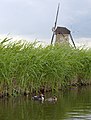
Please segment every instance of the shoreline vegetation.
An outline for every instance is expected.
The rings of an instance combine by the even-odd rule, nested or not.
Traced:
[[[51,90],[52,91],[58,91],[58,90],[68,86],[75,86],[90,85],[91,83],[91,48],[87,49],[81,48],[83,49],[76,48],[76,49],[69,45],[65,44],[47,45],[49,46],[44,47],[41,45],[37,45],[37,43],[36,42],[32,43],[19,41],[17,42],[13,42],[7,38],[4,38],[6,39],[0,41],[0,98],[10,96],[26,95],[30,94],[30,95],[35,92],[46,92]]]

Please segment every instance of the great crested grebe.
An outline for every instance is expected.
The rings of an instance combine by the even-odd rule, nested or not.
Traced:
[[[32,98],[33,100],[44,101],[44,96],[45,95],[41,94],[38,96],[33,96]]]
[[[44,100],[46,101],[53,102],[57,101],[57,97],[54,96],[46,99]]]

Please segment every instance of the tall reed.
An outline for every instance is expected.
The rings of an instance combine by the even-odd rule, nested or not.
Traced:
[[[91,77],[91,49],[75,49],[71,46],[64,44],[51,45],[44,47],[41,45],[38,46],[36,42],[34,43],[24,42],[20,41],[13,43],[15,42],[9,42],[8,38],[6,38],[0,42],[0,92],[8,92],[10,95],[15,93],[16,90],[19,93],[29,92],[33,92],[35,90],[37,91],[43,88],[46,90],[50,90],[48,89],[55,90],[53,89],[57,90],[63,86],[74,84],[85,84],[90,83]]]

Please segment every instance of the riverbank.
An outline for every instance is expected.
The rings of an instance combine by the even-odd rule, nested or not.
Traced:
[[[60,44],[61,45],[51,45],[44,47],[43,47],[35,42],[35,43],[22,42],[20,41],[15,43],[11,42],[9,42],[8,38],[6,38],[2,41],[1,39],[0,46],[0,96],[10,96],[25,95],[30,94],[36,91],[36,92],[40,91],[41,92],[49,91],[49,90],[53,91],[66,86],[77,85],[87,85],[91,83],[91,49],[78,49],[80,48],[74,49],[72,46]]]

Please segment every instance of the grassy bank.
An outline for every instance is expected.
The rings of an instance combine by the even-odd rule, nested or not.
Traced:
[[[74,84],[78,84],[79,85],[83,84],[87,84],[91,82],[91,49],[85,50],[87,49],[74,49],[73,47],[66,45],[54,45],[56,46],[50,45],[46,47],[38,46],[34,42],[33,44],[26,42],[22,42],[20,41],[15,43],[11,42],[8,41],[8,38],[6,38],[2,41],[1,39],[0,46],[0,95],[5,94],[13,95],[31,93],[35,90],[37,91],[40,89],[44,89],[45,91],[50,89],[53,90],[57,90],[63,86]]]

